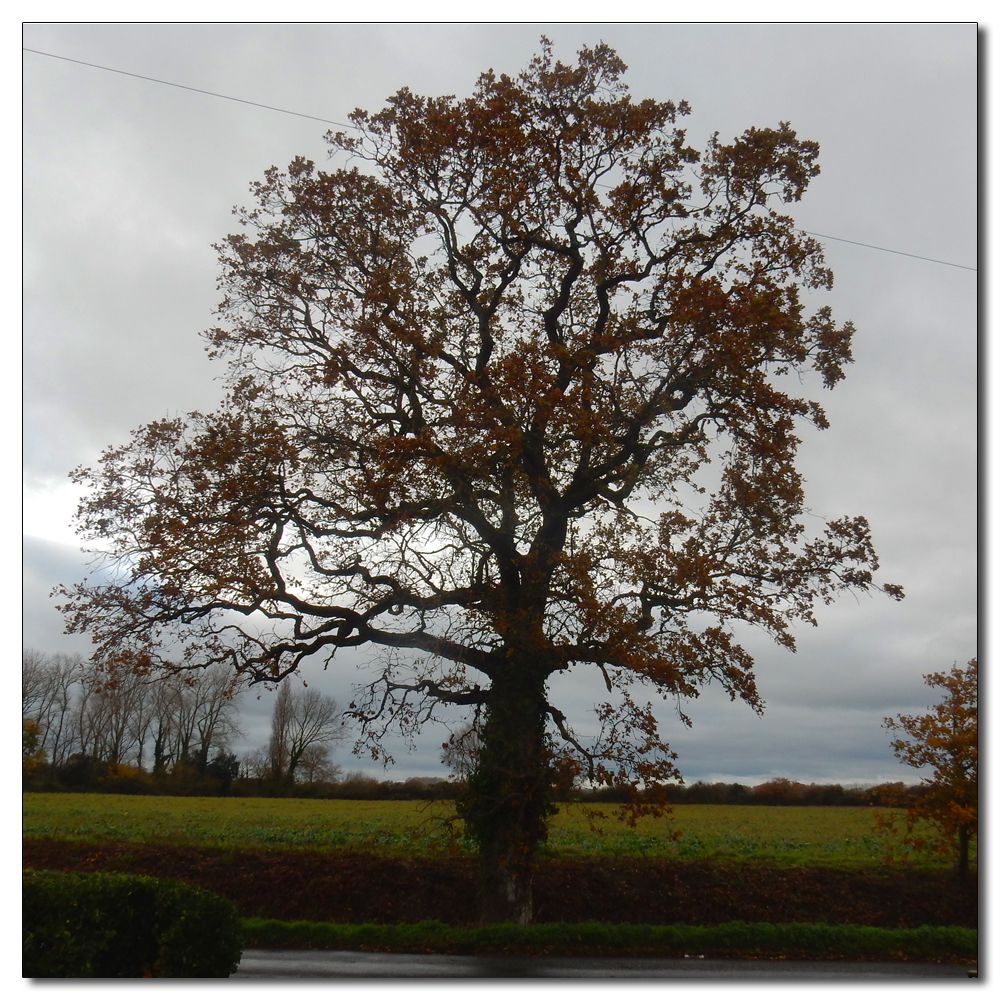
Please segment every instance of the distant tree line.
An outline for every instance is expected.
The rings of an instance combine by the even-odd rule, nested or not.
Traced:
[[[239,764],[229,751],[231,740],[239,734],[237,699],[241,688],[225,667],[154,679],[126,671],[107,671],[67,655],[46,655],[30,649],[22,657],[22,702],[23,768],[29,785],[72,789],[90,787],[103,780],[123,784],[143,778],[163,780],[171,777],[176,785],[212,778],[209,784],[221,785],[234,778]]]
[[[239,700],[246,686],[224,665],[194,671],[153,677],[84,663],[77,658],[28,650],[22,656],[22,771],[26,790],[97,790],[140,793],[199,794],[286,794],[297,783],[332,782],[341,771],[331,760],[330,745],[346,738],[346,726],[335,700],[307,688],[281,687],[272,716],[271,736],[268,745],[239,758],[232,751],[233,740],[244,735],[239,724]]]
[[[872,786],[858,784],[845,787],[840,784],[806,784],[779,777],[754,786],[726,782],[707,783],[699,781],[692,784],[669,784],[665,786],[666,799],[671,804],[775,805],[791,806],[896,806],[915,792],[918,786],[905,786],[901,783]],[[588,801],[614,803],[627,801],[627,790],[611,788],[580,792],[573,797]]]
[[[380,800],[455,799],[462,795],[479,744],[471,727],[458,731],[443,747],[442,761],[453,771],[449,779],[416,776],[403,781],[379,780],[358,771],[346,773],[332,760],[331,747],[348,739],[347,724],[335,700],[310,688],[281,685],[274,707],[268,744],[239,757],[231,751],[233,740],[244,735],[239,725],[239,699],[245,688],[225,666],[155,678],[97,668],[67,655],[46,655],[30,649],[23,654],[22,693],[22,765],[26,790],[80,790],[137,793],[279,796]],[[874,787],[806,784],[779,777],[755,786],[721,783],[668,784],[662,787],[670,804],[899,806],[907,803],[920,787],[899,783]],[[628,801],[628,788],[580,788],[572,775],[552,772],[554,800],[616,804]]]
[[[895,806],[908,803],[919,786],[905,786],[901,783],[877,786],[855,784],[846,788],[839,784],[807,785],[781,776],[755,786],[724,782],[708,783],[699,781],[692,784],[669,783],[659,786],[667,804],[791,805]],[[631,793],[628,787],[580,787],[579,772],[559,766],[563,762],[557,759],[549,769],[553,800],[563,802],[572,801],[621,804],[629,803]],[[442,748],[441,760],[451,771],[460,792],[467,777],[474,772],[480,746],[476,726],[469,724],[453,733]]]

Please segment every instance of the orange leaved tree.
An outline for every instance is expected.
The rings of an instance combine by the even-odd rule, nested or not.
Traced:
[[[884,727],[906,735],[891,742],[895,755],[911,767],[933,767],[933,776],[924,780],[915,792],[906,799],[906,829],[902,842],[919,850],[930,849],[942,853],[956,853],[958,873],[964,875],[968,871],[970,840],[978,833],[978,662],[974,657],[965,668],[954,667],[947,673],[924,674],[926,685],[945,689],[945,700],[933,707],[932,714],[885,719]],[[893,828],[894,817],[882,818],[882,827]],[[937,831],[937,836],[920,833],[928,824]]]
[[[606,45],[582,49],[574,66],[557,62],[544,38],[541,52],[517,78],[484,73],[468,99],[419,97],[404,88],[379,113],[353,112],[354,132],[327,135],[348,166],[324,171],[300,158],[255,185],[256,207],[238,213],[244,230],[221,243],[221,321],[207,336],[213,354],[231,360],[228,396],[218,413],[152,422],[76,478],[92,490],[80,507],[80,526],[112,553],[117,576],[65,590],[69,629],[91,633],[104,659],[125,658],[141,671],[225,662],[257,682],[277,682],[314,656],[329,664],[338,650],[369,645],[386,650],[380,677],[351,707],[376,752],[390,724],[410,737],[443,703],[472,713],[481,744],[460,812],[480,851],[483,920],[529,921],[532,862],[550,813],[553,772],[579,766],[592,782],[632,786],[637,804],[677,772],[646,694],[686,699],[711,679],[759,712],[751,658],[732,636],[733,622],[750,623],[791,649],[791,625],[843,590],[901,592],[872,580],[877,564],[866,520],[845,516],[810,538],[802,527],[803,491],[795,465],[798,424],[827,425],[821,406],[795,395],[809,371],[833,388],[850,359],[851,325],[836,325],[827,306],[807,314],[801,297],[831,286],[820,247],[778,209],[798,200],[817,171],[818,146],[782,123],[695,151],[677,124],[687,105],[630,98],[620,58]],[[551,677],[590,668],[609,692],[586,739],[549,696]]]

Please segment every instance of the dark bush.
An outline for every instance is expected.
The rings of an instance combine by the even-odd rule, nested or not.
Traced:
[[[66,762],[56,770],[56,776],[62,785],[71,790],[79,790],[92,786],[107,773],[108,766],[105,762],[85,754],[76,753],[70,756]]]
[[[218,895],[177,882],[141,876],[114,874],[34,871],[26,870],[23,876],[22,928],[23,942],[23,978],[227,978],[237,967],[242,951],[242,927],[234,905]]]
[[[150,782],[138,776],[127,775],[123,776],[106,777],[99,780],[94,790],[110,794],[137,795],[145,795],[150,793]]]
[[[220,751],[212,761],[206,766],[205,774],[209,777],[220,781],[222,790],[227,790],[231,784],[239,775],[240,765],[239,758],[234,754]]]

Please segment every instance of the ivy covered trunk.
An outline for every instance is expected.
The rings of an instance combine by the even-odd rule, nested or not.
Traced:
[[[509,664],[513,668],[493,682],[480,739],[479,757],[461,810],[467,830],[478,843],[480,864],[479,915],[481,924],[502,923],[527,924],[533,919],[532,874],[537,845],[547,838],[546,820],[553,810],[548,777],[549,749],[546,737],[546,704],[544,675],[537,672],[537,666]]]

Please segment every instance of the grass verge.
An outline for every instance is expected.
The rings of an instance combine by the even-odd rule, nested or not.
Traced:
[[[843,959],[881,961],[977,961],[978,933],[973,929],[954,927],[885,928],[855,925],[749,923],[741,921],[712,926],[581,923],[556,923],[525,926],[504,925],[464,928],[429,920],[414,924],[341,924],[244,918],[245,948],[355,950],[458,954],[578,955],[644,957],[768,958]]]

